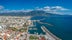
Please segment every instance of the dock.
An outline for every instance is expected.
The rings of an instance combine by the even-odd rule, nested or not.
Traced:
[[[44,32],[46,33],[47,39],[48,40],[63,40],[59,38],[53,34],[44,26],[43,26],[41,27]]]

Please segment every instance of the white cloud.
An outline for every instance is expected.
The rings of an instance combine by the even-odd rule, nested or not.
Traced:
[[[25,12],[29,12],[34,10],[32,9],[29,9],[25,10]]]
[[[59,10],[65,11],[66,10],[70,10],[60,6],[55,6],[53,7],[52,8],[52,9]]]
[[[55,6],[49,7],[51,6],[46,6],[42,9],[49,11],[59,11],[57,10],[62,11],[63,11],[70,10],[63,7],[59,6]]]
[[[14,13],[19,12],[29,12],[35,10],[41,10],[52,13],[58,14],[62,14],[62,10],[63,11],[65,12],[65,11],[69,11],[70,10],[61,6],[46,6],[42,8],[37,7],[34,9],[28,9],[24,10],[24,8],[19,10],[14,10],[4,9],[4,7],[2,6],[0,6],[0,13],[5,13],[16,12]],[[2,9],[3,9],[3,10],[2,11]],[[66,12],[66,13],[67,13],[68,12]],[[64,14],[65,13],[63,13],[63,14]]]
[[[34,11],[35,10],[43,10],[43,8],[35,7]]]
[[[4,7],[0,5],[0,10],[4,9]]]
[[[51,11],[51,7],[47,6],[46,6],[42,9],[45,11]]]
[[[38,8],[41,9],[44,11],[52,13],[59,14],[61,13],[62,14],[61,12],[64,11],[69,11],[69,9],[59,6],[46,6],[42,8]]]
[[[45,5],[44,9],[50,9],[52,7],[46,6]]]
[[[29,12],[33,10],[31,9],[23,10],[25,9],[17,10],[12,10],[6,9],[0,12],[2,13],[6,13],[15,12],[13,13],[22,12]]]

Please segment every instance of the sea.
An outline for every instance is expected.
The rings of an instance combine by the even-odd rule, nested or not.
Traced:
[[[41,26],[43,25],[52,33],[58,37],[63,40],[72,40],[72,16],[68,16],[64,15],[66,16],[36,16],[31,18],[31,20],[40,20],[40,22],[52,24],[50,25],[54,25],[52,26],[45,24],[41,24],[37,22],[35,22],[33,23],[37,26],[34,26],[39,30],[31,30],[33,31],[29,30],[31,34],[32,33],[35,34],[33,33],[38,32],[40,34],[46,34],[42,31]]]

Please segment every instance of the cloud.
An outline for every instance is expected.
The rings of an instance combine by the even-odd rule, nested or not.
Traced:
[[[36,7],[35,10],[41,10],[52,13],[56,13],[55,14],[59,12],[60,11],[66,11],[70,10],[61,6],[46,6],[42,8]]]
[[[60,6],[55,6],[53,7],[52,8],[52,9],[59,10],[65,11],[66,10],[70,10]]]
[[[23,8],[19,10],[15,10],[5,9],[4,6],[0,5],[0,13],[5,13],[16,12],[14,13],[21,12],[29,12],[34,10],[32,9],[28,9],[24,10],[24,8]]]
[[[3,8],[5,7],[0,5],[0,10],[5,9]]]
[[[59,14],[61,13],[62,14],[61,12],[65,12],[71,10],[66,8],[65,8],[61,6],[46,6],[42,8],[37,8],[43,10],[44,11],[52,13]]]
[[[51,7],[47,6],[45,6],[44,9],[51,9]]]
[[[8,13],[12,12],[16,13],[21,12],[29,12],[34,10],[32,9],[25,9],[27,10],[22,9],[18,10],[13,10],[5,9],[2,11],[0,11],[0,13]]]
[[[42,9],[45,11],[51,11],[51,7],[47,6],[46,6]]]
[[[51,6],[46,6],[42,9],[46,10],[51,11],[55,10],[56,11],[60,10],[58,11],[64,11],[69,10],[69,9],[59,6],[55,6],[49,7]]]
[[[19,10],[15,10],[5,9],[3,8],[5,7],[0,5],[0,13],[5,13],[16,12],[14,13],[21,12],[29,12],[35,10],[43,10],[43,11],[52,13],[57,14],[67,14],[69,12],[66,12],[71,10],[66,8],[65,8],[61,6],[47,6],[40,8],[41,7],[37,7],[34,9],[27,9],[25,10],[24,8]]]
[[[34,11],[35,10],[43,10],[43,8],[35,7]]]

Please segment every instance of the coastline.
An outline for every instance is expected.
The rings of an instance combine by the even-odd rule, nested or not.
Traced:
[[[49,39],[49,36],[51,40],[63,40],[59,38],[53,34],[47,29],[43,26],[44,27],[41,27],[44,32],[46,32],[46,34],[48,37]]]

